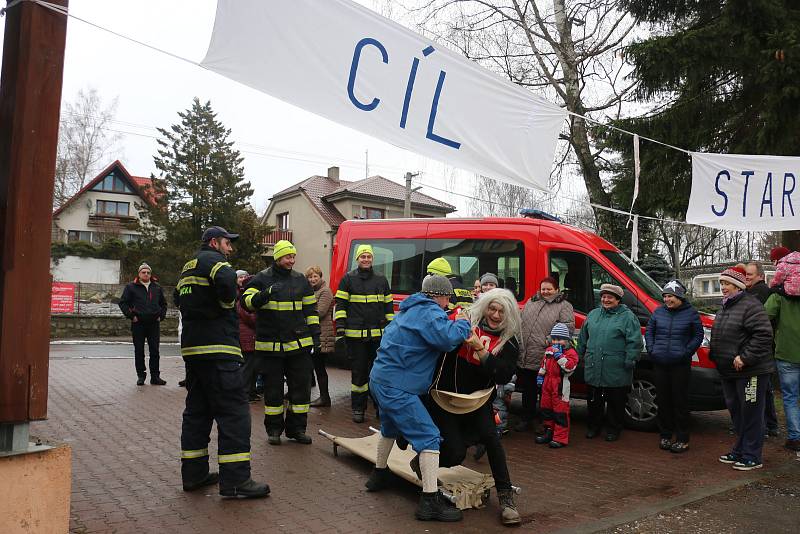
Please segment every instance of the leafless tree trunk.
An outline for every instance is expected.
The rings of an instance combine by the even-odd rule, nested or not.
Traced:
[[[476,176],[475,197],[470,204],[470,209],[474,215],[507,217],[517,217],[521,208],[533,207],[533,194],[531,189],[502,182],[483,176]]]
[[[64,103],[60,124],[57,154],[54,196],[54,208],[58,208],[85,185],[86,181],[105,164],[109,154],[119,139],[119,135],[110,130],[110,124],[114,119],[117,106],[117,98],[105,106],[95,88],[80,90],[73,101]]]
[[[589,0],[581,1],[553,0],[546,2],[527,0],[420,0],[412,11],[422,29],[455,48],[468,57],[500,73],[511,81],[525,87],[535,88],[576,115],[605,117],[618,116],[634,85],[624,80],[626,68],[619,50],[635,25],[634,21],[618,10],[613,0]],[[570,115],[568,132],[564,135],[581,170],[582,177],[591,202],[602,205],[611,205],[611,198],[602,177],[599,162],[603,157],[603,150],[593,144],[590,131],[584,118]],[[595,217],[602,232],[608,234],[617,222],[614,215],[595,209]]]

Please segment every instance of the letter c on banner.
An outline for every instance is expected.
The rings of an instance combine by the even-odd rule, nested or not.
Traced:
[[[357,43],[355,47],[349,75],[347,90],[350,101],[358,108],[365,111],[372,111],[379,105],[380,99],[376,97],[368,104],[364,104],[357,99],[354,93],[355,80],[362,50],[365,46],[370,45],[375,46],[381,53],[383,63],[388,64],[388,53],[384,46],[378,40],[371,38],[363,38]]]
[[[730,173],[725,170],[719,172],[716,178],[715,183],[715,187],[716,191],[720,196],[724,198],[724,205],[721,211],[717,211],[714,205],[711,206],[712,211],[716,216],[721,217],[725,215],[728,205],[728,196],[720,189],[719,185],[720,177],[724,175],[729,182],[730,180]]]

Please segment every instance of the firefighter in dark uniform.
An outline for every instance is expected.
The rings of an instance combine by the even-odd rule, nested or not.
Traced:
[[[184,265],[176,289],[183,322],[181,337],[181,353],[185,362],[187,395],[183,419],[181,438],[182,478],[184,491],[192,491],[218,482],[221,495],[227,497],[264,497],[270,493],[268,485],[255,482],[250,476],[250,440],[251,422],[242,373],[243,361],[238,338],[238,319],[235,308],[237,293],[236,273],[225,259],[232,250],[231,241],[239,237],[216,225],[207,229],[202,236],[202,245],[196,256]],[[213,421],[217,421],[219,474],[209,471],[208,445]]]
[[[369,395],[369,375],[386,325],[394,318],[393,299],[388,281],[385,277],[373,271],[373,248],[367,244],[362,244],[356,249],[357,268],[344,275],[339,284],[336,296],[336,310],[335,315],[337,340],[344,338],[351,367],[351,405],[353,422],[363,423]]]
[[[310,405],[312,365],[311,350],[320,350],[320,329],[314,292],[304,275],[293,270],[297,251],[291,242],[282,239],[275,244],[273,256],[274,262],[272,266],[260,272],[248,283],[242,296],[242,302],[245,308],[256,313],[256,355],[261,373],[264,377],[264,400],[265,424],[269,445],[281,445],[281,433],[299,443],[310,444],[313,440],[306,434],[307,416]],[[288,385],[289,405],[284,409],[284,376]]]
[[[427,274],[441,275],[447,277],[451,284],[454,292],[449,305],[450,310],[460,307],[467,310],[474,302],[472,291],[466,288],[461,277],[452,273],[451,267],[445,258],[440,257],[431,261],[427,267]]]

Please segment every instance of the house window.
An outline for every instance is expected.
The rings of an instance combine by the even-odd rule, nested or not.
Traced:
[[[97,200],[96,207],[96,215],[117,216],[129,216],[129,209],[130,203],[124,202],[107,201],[103,200]]]
[[[140,237],[138,234],[120,234],[119,239],[125,243],[139,241]]]
[[[68,230],[68,242],[77,242],[79,241],[92,242],[93,239],[92,232],[90,231]]]
[[[276,225],[278,230],[289,230],[289,213],[287,212],[277,214],[276,219]]]
[[[123,178],[117,176],[112,172],[99,182],[91,189],[94,191],[99,191],[123,193],[133,193],[133,191]]]
[[[702,282],[702,293],[705,295],[711,294],[711,287],[710,289],[711,282],[707,280]]]
[[[385,219],[385,210],[377,208],[365,206],[361,208],[361,219]]]

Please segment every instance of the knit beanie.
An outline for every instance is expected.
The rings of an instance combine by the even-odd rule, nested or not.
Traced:
[[[137,273],[142,271],[143,269],[147,269],[151,271],[152,274],[152,270],[150,266],[145,262],[143,262],[139,267],[137,271]]]
[[[427,267],[427,273],[432,274],[436,274],[444,276],[448,276],[452,274],[451,266],[444,257],[439,257],[430,262]]]
[[[662,295],[671,294],[683,301],[687,300],[686,299],[686,289],[684,285],[678,280],[672,280],[663,286]]]
[[[492,273],[486,273],[481,276],[480,281],[481,285],[487,284],[488,283],[492,283],[499,287],[499,283],[498,279],[496,275]]]
[[[367,253],[373,256],[374,257],[372,246],[368,244],[362,244],[357,247],[355,257],[356,258],[360,257],[362,254]]]
[[[782,246],[771,249],[770,254],[770,260],[774,262],[778,261],[791,252],[789,248]]]
[[[236,272],[236,276],[238,277],[243,276],[247,276],[250,274],[245,270],[237,270]]]
[[[421,292],[429,296],[451,296],[453,293],[451,282],[445,277],[441,275],[432,274],[426,276],[423,281]]]
[[[286,240],[279,240],[274,246],[273,257],[275,261],[282,257],[291,254],[296,254],[297,252],[296,248],[290,241]]]
[[[555,339],[571,339],[568,328],[565,324],[561,323],[556,323],[551,330],[550,334],[550,338]]]
[[[731,267],[726,269],[720,274],[719,279],[721,281],[725,281],[732,284],[742,290],[746,289],[746,272],[739,267]]]

